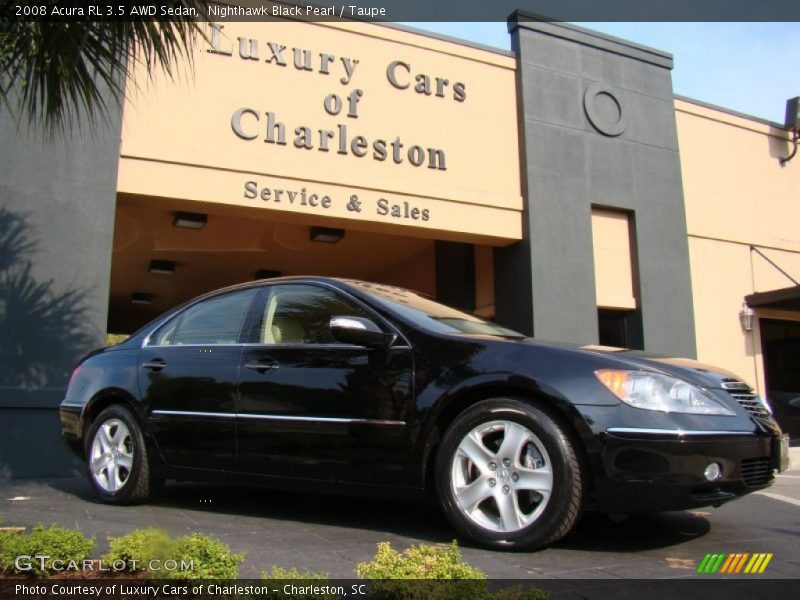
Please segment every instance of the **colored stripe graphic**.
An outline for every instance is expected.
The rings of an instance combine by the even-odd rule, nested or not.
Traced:
[[[726,555],[725,553],[720,553],[708,572],[712,573],[712,574],[717,572],[721,565]]]
[[[707,553],[697,568],[696,572],[704,574],[738,574],[743,572],[746,574],[759,574],[763,573],[774,555],[771,553],[733,553],[729,554],[723,553]]]
[[[763,561],[759,570],[758,573],[763,573],[771,560],[773,556],[773,553],[767,553],[765,557],[764,561]]]
[[[737,564],[734,572],[737,573],[741,572],[741,571],[745,564],[745,562],[748,558],[750,556],[749,553],[743,553],[740,559]]]
[[[738,558],[740,554],[732,553],[734,554],[729,554],[727,560],[723,564],[720,570],[720,573],[728,573],[731,566]]]
[[[705,570],[710,560],[712,555],[707,553],[704,558],[701,562],[696,571],[698,573],[705,573]]]

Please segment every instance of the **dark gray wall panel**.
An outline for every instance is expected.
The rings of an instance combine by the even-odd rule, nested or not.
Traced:
[[[645,348],[660,353],[695,356],[694,330],[688,248],[671,79],[672,59],[668,54],[562,23],[548,23],[526,15],[517,23],[513,18],[510,27],[518,64],[518,96],[526,210],[524,214],[524,242],[495,252],[497,321],[538,337],[581,343],[597,343],[598,337],[590,210],[595,206],[631,211],[635,235]],[[616,115],[615,103],[602,94],[594,106],[594,124],[589,118],[584,97],[591,85],[609,92],[620,104],[626,127],[604,127],[604,115]],[[516,279],[518,287],[508,287]]]
[[[77,123],[68,135],[48,139],[38,129],[19,128],[4,110],[0,114],[0,241],[6,255],[0,270],[0,476],[45,476],[67,474],[76,465],[59,437],[56,409],[73,366],[88,350],[102,345],[106,326],[114,220],[121,117],[119,110],[112,110],[109,120],[92,129],[85,121]]]

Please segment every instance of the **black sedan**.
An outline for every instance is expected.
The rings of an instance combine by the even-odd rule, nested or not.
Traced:
[[[787,467],[787,442],[765,404],[748,386],[726,371],[687,360],[655,357],[632,351],[541,343],[400,288],[349,280],[312,277],[265,280],[223,289],[188,302],[141,329],[124,343],[92,353],[76,367],[60,410],[64,439],[85,460],[88,479],[102,500],[122,504],[146,501],[165,479],[202,480],[217,478],[277,486],[399,495],[434,493],[454,527],[463,535],[485,545],[528,550],[550,544],[569,532],[583,510],[614,512],[673,510],[720,504],[772,484],[774,472]]]

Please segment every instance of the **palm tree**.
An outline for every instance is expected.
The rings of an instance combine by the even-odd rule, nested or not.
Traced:
[[[191,66],[192,51],[197,35],[204,36],[200,24],[208,19],[207,0],[162,0],[161,5],[194,9],[197,17],[177,16],[162,22],[142,17],[132,21],[36,20],[24,21],[14,15],[14,3],[0,0],[0,110],[6,110],[20,122],[27,122],[29,126],[41,126],[46,133],[63,132],[75,123],[77,117],[82,114],[93,124],[98,116],[108,115],[107,90],[116,105],[124,94],[125,74],[129,63],[143,62],[151,75],[159,68],[172,77],[184,57]],[[41,0],[34,4],[50,8],[58,3],[53,0]]]

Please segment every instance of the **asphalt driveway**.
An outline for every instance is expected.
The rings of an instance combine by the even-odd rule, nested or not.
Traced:
[[[248,553],[240,576],[256,577],[274,565],[327,572],[334,578],[353,578],[356,563],[371,559],[379,541],[390,541],[397,549],[418,543],[450,542],[455,535],[437,506],[335,496],[280,492],[272,490],[182,483],[167,485],[155,504],[133,507],[115,507],[96,502],[85,480],[71,478],[40,480],[0,480],[0,515],[7,525],[31,526],[39,522],[74,527],[97,539],[97,553],[105,551],[107,538],[150,525],[160,526],[177,535],[197,531],[218,537],[235,551]],[[694,570],[707,552],[774,552],[768,571],[771,578],[800,578],[800,470],[788,470],[766,494],[754,494],[720,508],[633,516],[618,524],[601,515],[586,515],[573,532],[550,549],[532,553],[510,553],[463,546],[464,558],[494,578],[648,578],[697,577]]]

